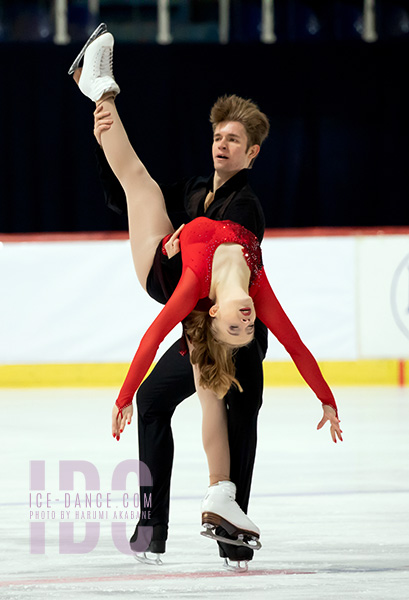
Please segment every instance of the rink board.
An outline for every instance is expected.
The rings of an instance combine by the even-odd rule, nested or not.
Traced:
[[[123,234],[55,235],[49,236],[0,236],[0,276],[3,292],[0,296],[0,386],[116,386],[120,383],[146,329],[162,308],[142,290],[135,276],[128,241]],[[265,268],[274,291],[307,346],[317,359],[331,384],[406,384],[409,354],[409,233],[401,228],[382,231],[342,230],[324,231],[269,231],[262,245]],[[296,385],[302,382],[287,353],[270,333],[265,366],[266,385]],[[156,360],[181,334],[180,324],[169,335],[160,347]]]

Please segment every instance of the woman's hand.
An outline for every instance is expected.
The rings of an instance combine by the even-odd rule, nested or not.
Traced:
[[[176,254],[180,252],[180,247],[179,236],[181,232],[185,225],[183,223],[172,235],[169,239],[167,243],[166,241],[165,248],[166,252],[169,259],[176,255]]]
[[[342,435],[342,431],[339,426],[340,420],[337,418],[335,409],[328,405],[323,405],[323,417],[317,426],[318,430],[322,428],[328,420],[331,424],[330,429],[331,436],[334,443],[337,443],[337,436],[340,441],[343,441]]]
[[[126,424],[131,424],[133,413],[133,406],[131,405],[127,407],[122,410],[122,415],[123,416],[119,415],[119,410],[116,404],[115,404],[112,411],[112,436],[118,440],[120,439],[120,434],[124,431]]]
[[[109,111],[103,110],[103,104],[99,104],[94,112],[94,135],[96,138],[99,145],[101,145],[101,133],[110,129],[114,120],[111,118],[111,114]]]

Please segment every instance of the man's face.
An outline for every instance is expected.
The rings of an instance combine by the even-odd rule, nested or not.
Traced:
[[[244,127],[241,123],[234,121],[226,121],[217,125],[214,132],[212,150],[213,161],[215,170],[221,174],[230,175],[230,176],[244,168],[248,168],[251,161],[257,154],[259,150],[259,146],[255,145],[248,148],[248,138]]]

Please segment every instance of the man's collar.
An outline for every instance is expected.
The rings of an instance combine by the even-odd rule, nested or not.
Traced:
[[[248,173],[249,169],[245,168],[237,173],[226,181],[223,185],[218,188],[215,194],[216,197],[219,193],[219,192],[223,193],[226,191],[231,190],[233,191],[241,189],[248,181]],[[209,177],[208,183],[207,181],[206,191],[213,191],[213,184],[214,174]]]

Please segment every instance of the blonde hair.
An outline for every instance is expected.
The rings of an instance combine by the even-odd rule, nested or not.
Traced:
[[[212,318],[208,312],[193,311],[187,318],[184,323],[185,327],[185,332],[193,346],[193,350],[190,357],[192,364],[197,364],[200,372],[200,378],[199,382],[202,387],[212,390],[218,398],[223,398],[227,393],[233,384],[242,392],[242,388],[235,376],[235,367],[233,359],[234,354],[238,347],[233,347],[219,341],[215,337],[212,328]]]
[[[251,100],[240,97],[236,95],[225,95],[218,98],[211,110],[210,115],[210,121],[214,132],[217,125],[225,121],[236,121],[241,123],[245,128],[248,139],[248,147],[255,145],[261,145],[268,135],[270,127],[269,121],[266,115],[261,112],[257,104]]]

